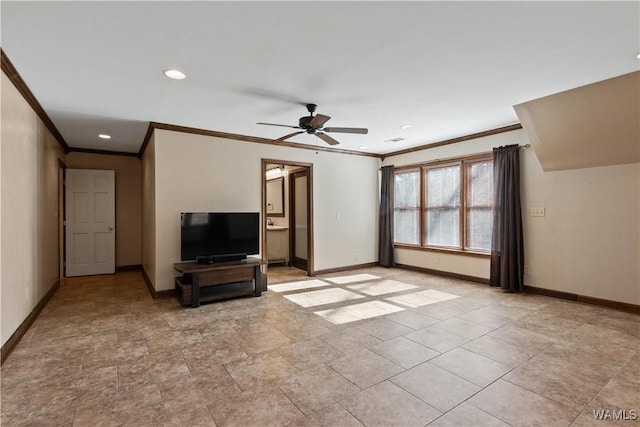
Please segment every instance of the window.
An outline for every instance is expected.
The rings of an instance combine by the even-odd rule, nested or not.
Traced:
[[[414,171],[396,173],[394,184],[394,236],[395,242],[409,244],[420,244],[420,170]]]
[[[488,160],[467,163],[467,182],[466,227],[466,245],[467,249],[491,251],[492,229],[493,185],[493,166],[492,161]]]
[[[424,164],[409,170],[398,170],[395,177],[394,234],[395,244],[465,251],[482,252],[490,251],[493,201],[493,165],[490,155],[479,157],[457,159],[447,162],[437,162]]]
[[[425,183],[426,201],[425,205],[426,223],[424,230],[424,242],[430,246],[442,246],[460,248],[460,210],[461,206],[460,175],[460,165],[455,165],[435,168],[425,168]]]

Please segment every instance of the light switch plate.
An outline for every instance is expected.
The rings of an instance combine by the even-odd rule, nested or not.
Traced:
[[[533,217],[545,217],[546,212],[544,207],[532,207],[534,208],[530,208],[530,216]]]

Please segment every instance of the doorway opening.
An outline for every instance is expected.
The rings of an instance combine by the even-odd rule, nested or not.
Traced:
[[[294,269],[298,269],[310,276],[314,276],[313,189],[313,164],[284,160],[262,159],[262,236],[262,256],[268,261],[267,270],[272,269],[284,275],[295,275]]]

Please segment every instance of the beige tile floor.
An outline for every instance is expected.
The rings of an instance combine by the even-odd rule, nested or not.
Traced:
[[[545,426],[640,425],[639,420],[594,420],[593,410],[625,410],[628,419],[640,408],[640,316],[541,296],[507,294],[485,286],[395,269],[374,268],[319,277],[310,280],[292,269],[272,269],[268,280],[272,288],[260,298],[245,298],[203,305],[196,309],[180,307],[175,299],[152,300],[139,272],[128,272],[107,276],[67,279],[1,369],[2,426],[364,426]]]

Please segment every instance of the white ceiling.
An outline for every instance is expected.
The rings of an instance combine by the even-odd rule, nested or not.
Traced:
[[[297,125],[298,118],[307,114],[303,103],[318,103],[317,112],[333,117],[326,127],[369,127],[369,135],[331,134],[343,144],[336,147],[382,154],[517,123],[512,105],[640,69],[640,8],[638,2],[272,2],[55,2],[1,1],[1,47],[71,147],[131,152],[139,151],[150,121],[274,139],[294,130],[256,125],[256,121]],[[183,81],[168,80],[161,72],[168,68],[178,68],[188,75]],[[309,134],[291,139],[298,143],[324,145],[323,141]],[[108,143],[97,139],[99,132],[114,136]],[[393,143],[384,141],[400,137],[405,140]],[[401,130],[408,123],[413,128]]]

